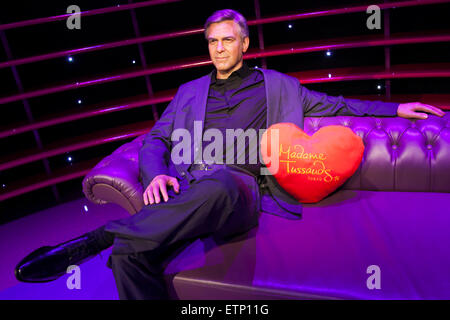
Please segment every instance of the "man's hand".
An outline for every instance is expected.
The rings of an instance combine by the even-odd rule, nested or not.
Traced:
[[[169,201],[168,200],[167,186],[173,187],[175,192],[179,194],[179,185],[178,180],[174,177],[169,176],[165,175],[157,175],[152,181],[149,185],[144,192],[143,197],[145,205],[157,203],[161,202],[160,195],[160,191],[162,195],[165,202]]]
[[[446,113],[440,109],[436,107],[418,102],[413,102],[411,103],[404,103],[399,105],[397,111],[397,115],[404,118],[411,119],[426,119],[428,116],[425,112],[433,114],[442,117]],[[424,111],[422,112],[416,112],[418,111]]]

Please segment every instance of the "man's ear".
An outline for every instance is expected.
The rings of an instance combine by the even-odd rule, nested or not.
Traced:
[[[249,46],[249,37],[244,37],[243,42],[243,48],[242,50],[244,54],[247,50]]]

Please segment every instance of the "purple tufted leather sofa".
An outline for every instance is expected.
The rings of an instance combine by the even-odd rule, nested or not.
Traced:
[[[410,120],[399,118],[350,117],[305,118],[305,131],[310,134],[326,125],[342,125],[350,128],[363,139],[366,148],[362,162],[356,173],[337,191],[318,203],[304,205],[303,219],[293,220],[262,213],[258,227],[225,243],[219,244],[208,238],[192,243],[169,262],[165,273],[174,298],[185,299],[450,299],[450,112],[442,118],[431,116],[426,120]],[[141,136],[119,148],[99,163],[83,180],[83,190],[87,198],[98,204],[113,202],[123,207],[132,215],[143,207],[142,192],[138,170],[138,152],[143,140]]]

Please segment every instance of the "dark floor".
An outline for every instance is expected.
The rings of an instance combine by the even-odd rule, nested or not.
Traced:
[[[15,279],[13,270],[18,261],[36,248],[46,245],[53,245],[73,238],[104,224],[106,221],[128,216],[127,212],[116,205],[110,204],[101,206],[90,203],[86,198],[80,198],[24,217],[0,226],[0,252],[2,252],[2,258],[0,266],[0,300],[21,299],[37,300],[44,299],[65,299],[69,300],[84,299],[118,299],[117,293],[112,272],[106,265],[111,249],[105,251],[100,255],[80,265],[80,289],[69,289],[67,283],[71,274],[66,275],[55,281],[41,284],[29,283],[20,283]]]

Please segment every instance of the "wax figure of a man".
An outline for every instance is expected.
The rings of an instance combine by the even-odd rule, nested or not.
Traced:
[[[196,239],[213,235],[217,239],[223,239],[249,230],[257,225],[259,212],[264,211],[280,215],[299,214],[302,206],[280,188],[272,176],[259,176],[261,165],[248,162],[239,165],[237,159],[244,152],[250,153],[249,144],[233,153],[233,164],[205,165],[201,163],[194,163],[204,146],[193,143],[191,149],[191,162],[175,164],[170,153],[175,144],[170,137],[176,129],[186,129],[193,137],[196,129],[194,121],[202,121],[201,134],[208,129],[217,129],[225,135],[225,129],[264,129],[277,122],[292,122],[303,129],[303,116],[331,116],[338,115],[375,116],[397,116],[422,119],[428,115],[419,111],[428,112],[440,116],[444,114],[440,109],[419,103],[397,104],[330,97],[325,94],[306,89],[296,79],[272,70],[250,69],[243,61],[243,55],[249,47],[248,29],[245,18],[234,10],[220,10],[209,17],[205,25],[205,35],[208,42],[210,57],[216,69],[211,73],[181,86],[176,95],[159,120],[145,138],[139,154],[140,173],[145,190],[143,196],[145,205],[141,211],[127,218],[109,222],[107,225],[58,246],[40,248],[21,261],[15,269],[18,280],[32,282],[55,279],[65,273],[68,266],[82,261],[113,245],[113,249],[107,265],[113,269],[120,299],[165,299],[169,298],[162,275],[163,263],[187,243]],[[261,184],[267,186],[270,196],[263,199],[260,188]],[[232,147],[226,143],[223,158]]]

